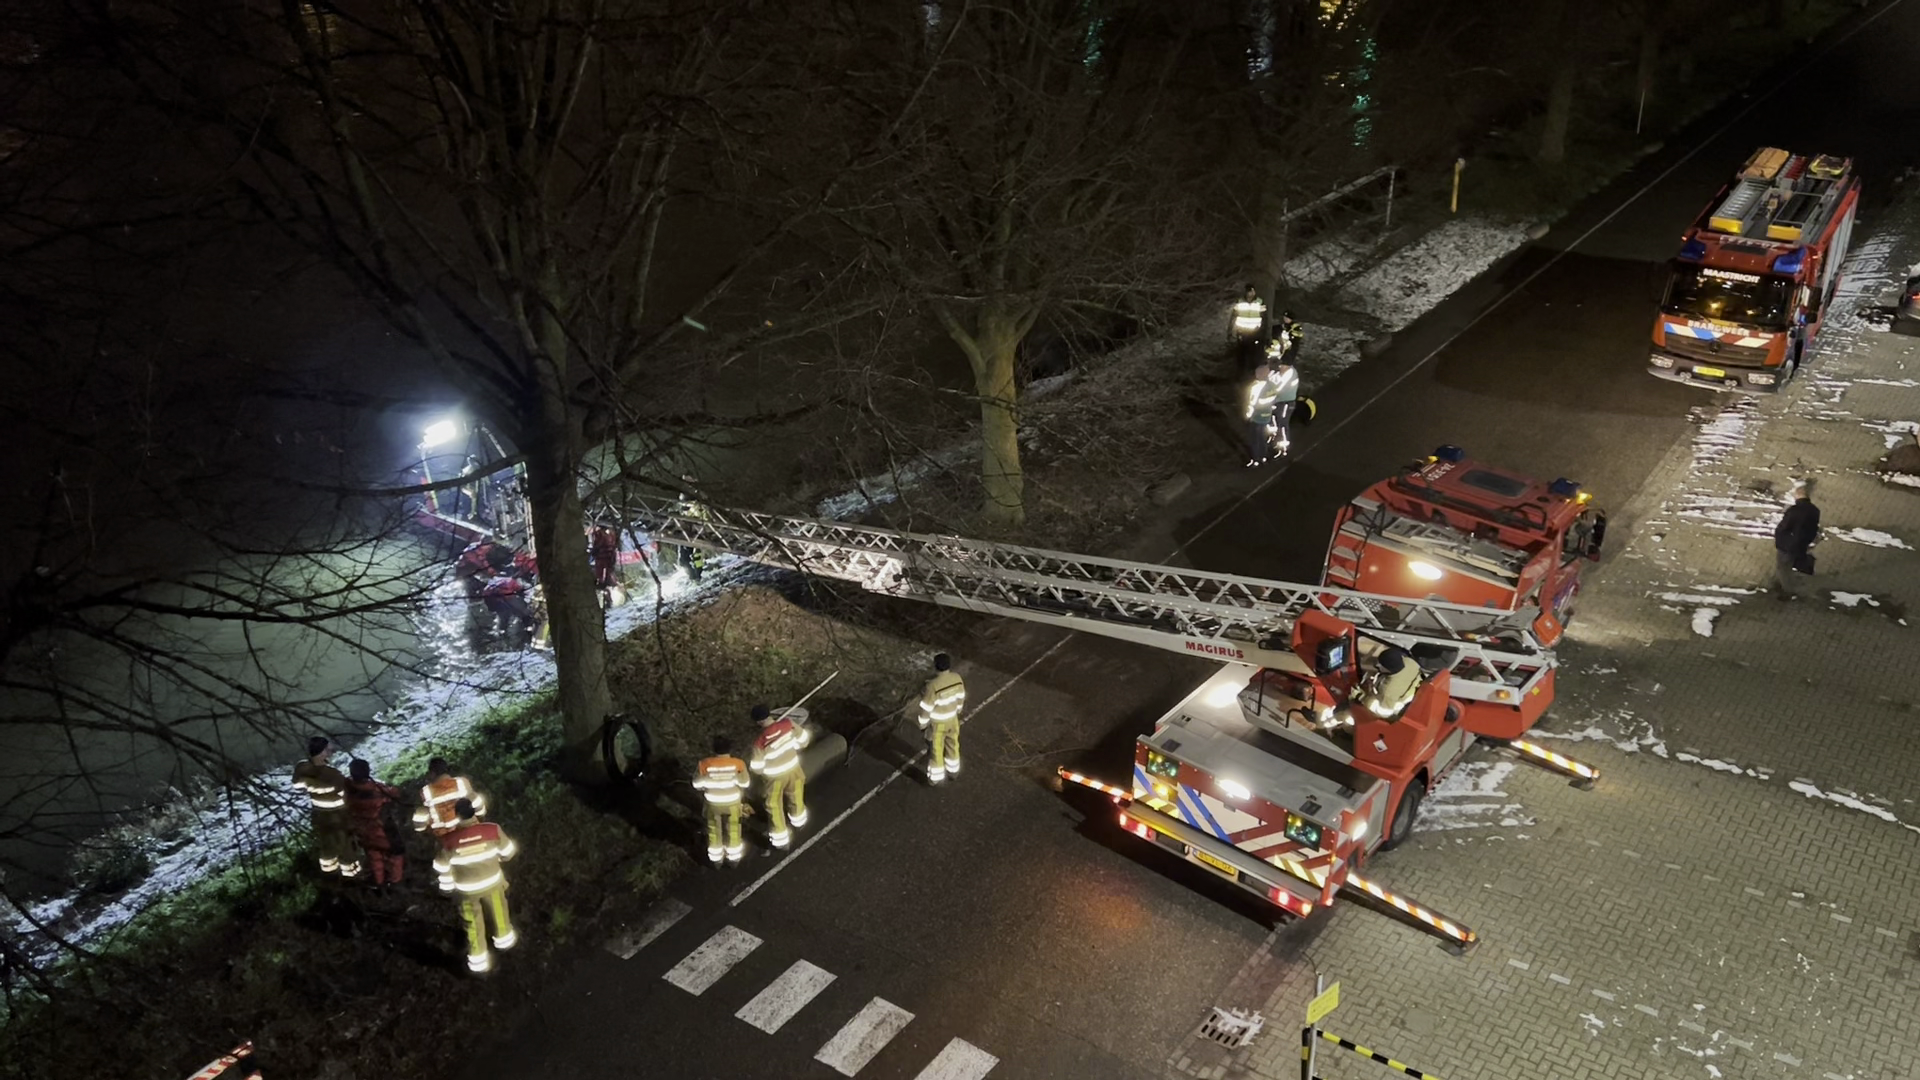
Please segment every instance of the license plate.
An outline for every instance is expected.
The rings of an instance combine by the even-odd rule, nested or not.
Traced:
[[[1238,873],[1235,867],[1218,858],[1196,848],[1192,853],[1197,860],[1231,878],[1238,878]]]
[[[1726,372],[1722,369],[1707,367],[1697,367],[1693,368],[1693,374],[1698,377],[1717,378],[1722,378],[1726,377]]]

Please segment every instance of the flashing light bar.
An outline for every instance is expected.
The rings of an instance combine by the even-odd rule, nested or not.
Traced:
[[[1387,903],[1439,935],[1447,938],[1465,948],[1478,942],[1477,934],[1469,928],[1403,898],[1349,870],[1347,884],[1360,890],[1375,898]]]
[[[1094,779],[1072,770],[1062,767],[1057,769],[1057,773],[1063,780],[1093,789],[1109,795],[1119,800],[1132,801],[1133,796],[1130,791]]]
[[[1508,745],[1544,764],[1586,783],[1590,783],[1597,780],[1599,776],[1598,769],[1573,760],[1532,742],[1517,739],[1509,742]]]

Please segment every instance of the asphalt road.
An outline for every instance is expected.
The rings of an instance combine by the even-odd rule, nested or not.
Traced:
[[[954,787],[929,791],[911,769],[891,781],[905,737],[819,785],[812,845],[787,863],[761,858],[736,873],[704,875],[677,899],[691,909],[627,959],[605,953],[583,963],[487,1061],[487,1076],[833,1077],[815,1053],[851,1064],[841,1044],[870,1022],[900,1025],[857,1076],[977,1078],[991,1054],[993,1077],[1164,1076],[1168,1059],[1254,955],[1272,952],[1275,980],[1319,932],[1312,923],[1275,935],[1264,907],[1122,835],[1100,799],[1056,794],[1038,779],[1060,760],[1119,775],[1129,742],[1205,674],[1205,664],[1105,641],[982,622],[972,640],[956,642],[977,711],[967,729],[967,770]],[[1641,490],[1666,454],[1690,432],[1687,412],[1710,398],[1643,372],[1658,275],[1686,221],[1755,145],[1769,143],[1857,155],[1871,188],[1920,155],[1907,76],[1920,47],[1920,2],[1886,8],[1864,32],[1840,31],[1799,61],[1805,70],[1759,80],[1755,96],[1728,106],[1582,204],[1546,238],[1472,283],[1396,340],[1394,348],[1317,392],[1326,419],[1305,433],[1293,463],[1177,509],[1178,560],[1214,569],[1303,579],[1317,573],[1333,509],[1361,487],[1443,441],[1539,475],[1576,477],[1616,510],[1616,528],[1632,530]],[[765,1018],[781,986],[820,983],[833,978],[773,1033],[760,1030],[736,1013]],[[701,947],[758,939],[732,966],[701,960]],[[776,867],[777,873],[736,904],[745,885]],[[689,972],[717,976],[696,995]],[[1376,934],[1414,936],[1382,920]]]

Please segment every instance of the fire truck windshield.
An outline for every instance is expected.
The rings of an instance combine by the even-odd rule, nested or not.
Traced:
[[[1705,267],[1687,263],[1675,263],[1663,309],[1668,313],[1721,320],[1770,329],[1784,329],[1787,325],[1788,309],[1795,285],[1792,279]]]

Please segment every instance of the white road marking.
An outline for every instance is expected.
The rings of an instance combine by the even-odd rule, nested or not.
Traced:
[[[691,911],[691,907],[683,901],[670,897],[661,900],[648,910],[638,926],[631,931],[607,942],[607,950],[623,960],[627,960],[644,948]]]
[[[666,973],[663,979],[695,996],[700,995],[761,944],[761,938],[729,925],[718,931]]]
[[[801,959],[762,990],[736,1013],[736,1017],[769,1034],[776,1032],[834,980],[837,976]]]
[[[729,900],[729,906],[738,906],[752,895],[806,851],[903,774],[909,766],[926,754],[923,749],[901,763],[896,769],[815,833],[805,842]],[[1020,672],[992,693],[964,718],[971,722],[998,698],[1043,662],[1060,650],[1074,636],[1069,632]]]
[[[962,1039],[954,1038],[941,1053],[918,1074],[915,1080],[980,1080],[997,1065],[999,1059]]]
[[[901,1030],[913,1019],[913,1014],[876,996],[815,1054],[815,1060],[824,1063],[845,1077],[853,1077]]]

